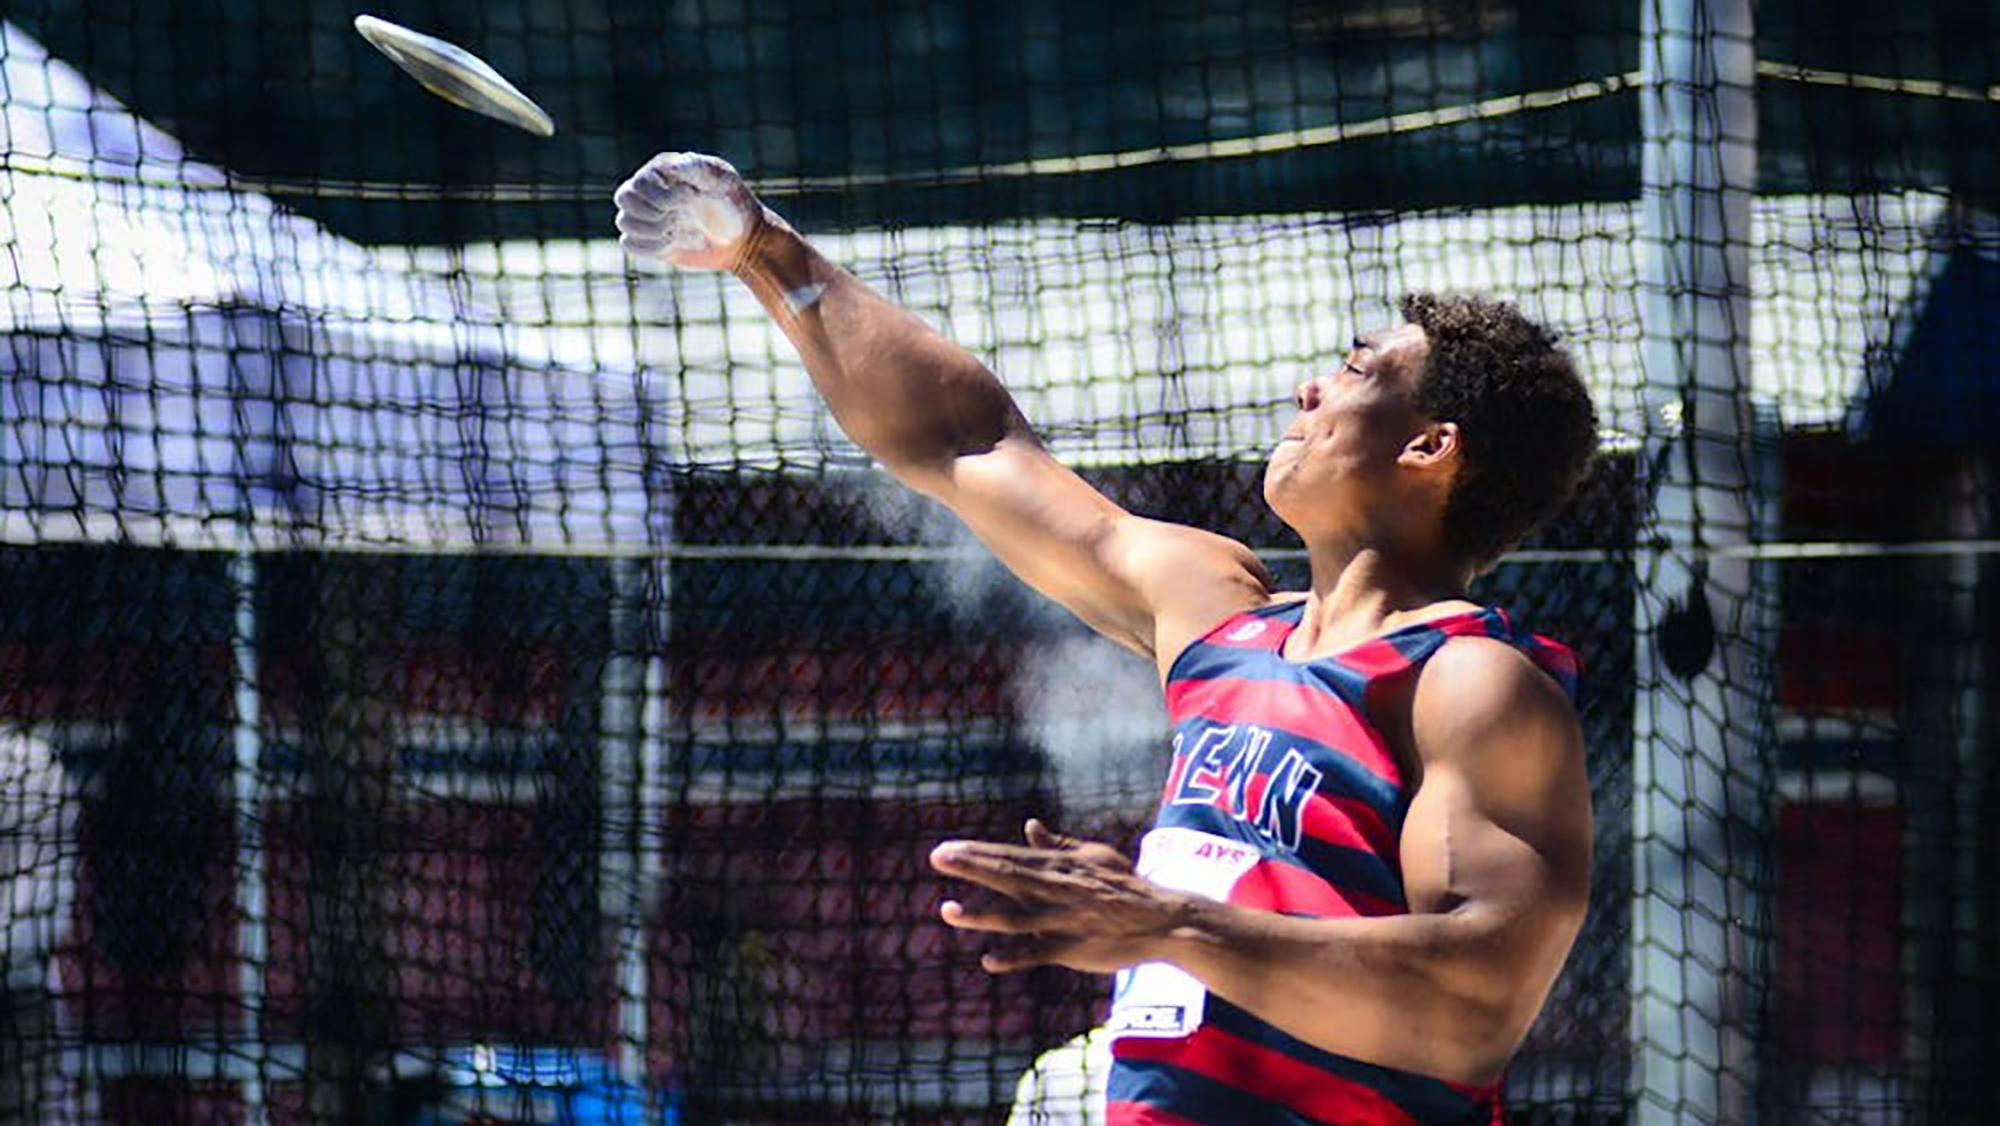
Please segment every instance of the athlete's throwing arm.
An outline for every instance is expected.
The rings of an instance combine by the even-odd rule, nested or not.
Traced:
[[[1539,1009],[1581,920],[1587,888],[1591,819],[1575,713],[1566,695],[1519,644],[1455,632],[1399,694],[1384,727],[1389,745],[1408,749],[1410,792],[1392,852],[1407,910],[1368,917],[1311,917],[1224,901],[1228,897],[1144,877],[1115,849],[1065,838],[1030,820],[1023,846],[951,840],[933,851],[935,868],[988,891],[981,903],[945,903],[946,923],[999,936],[985,963],[995,973],[1051,963],[1102,974],[1158,962],[1207,991],[1211,1025],[1240,1010],[1283,1042],[1458,1084],[1492,1084]],[[949,506],[1016,574],[1111,639],[1153,660],[1168,681],[1177,657],[1237,618],[1299,609],[1281,657],[1298,663],[1390,631],[1467,618],[1467,603],[1428,595],[1429,571],[1400,580],[1367,544],[1368,527],[1320,526],[1280,508],[1313,552],[1314,591],[1278,597],[1250,550],[1223,536],[1131,515],[1051,458],[996,377],[970,355],[830,262],[755,196],[728,163],[702,155],[662,153],[617,189],[617,225],[627,251],[689,269],[729,271],[745,282],[795,347],[842,429],[907,485]],[[1396,420],[1392,362],[1409,340],[1387,336],[1360,343],[1344,369],[1300,388],[1301,416],[1273,461],[1274,488],[1346,488],[1371,455],[1353,443],[1358,418],[1381,431]],[[1420,493],[1452,472],[1459,436],[1449,424],[1389,435],[1382,472],[1404,473]],[[1375,511],[1330,496],[1327,512]]]

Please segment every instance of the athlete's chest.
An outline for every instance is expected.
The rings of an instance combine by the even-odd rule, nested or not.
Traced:
[[[1396,652],[1359,650],[1351,654],[1293,661],[1284,651],[1296,622],[1251,618],[1223,631],[1168,683],[1167,701],[1175,732],[1175,775],[1183,785],[1182,799],[1196,798],[1201,790],[1272,771],[1291,761],[1315,766],[1323,758],[1350,758],[1396,790],[1414,788],[1423,771],[1413,736],[1412,707],[1423,662],[1404,659]]]

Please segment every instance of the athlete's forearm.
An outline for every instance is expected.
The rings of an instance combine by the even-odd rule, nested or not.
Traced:
[[[1156,944],[1156,956],[1190,973],[1214,994],[1316,1047],[1381,1065],[1466,1083],[1492,1082],[1513,1052],[1545,993],[1547,982],[1523,982],[1504,936],[1474,915],[1422,914],[1367,918],[1307,919],[1198,899],[1188,905],[1181,924]]]
[[[779,222],[762,226],[730,268],[746,283],[798,351],[816,387],[847,434],[893,471],[919,485],[960,455],[990,449],[1004,438],[1032,436],[1012,399],[994,375],[973,356],[824,257],[809,242]]]

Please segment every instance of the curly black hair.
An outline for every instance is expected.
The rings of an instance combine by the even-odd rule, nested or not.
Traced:
[[[1482,572],[1561,506],[1587,472],[1597,448],[1597,417],[1574,362],[1554,332],[1522,315],[1511,303],[1476,296],[1411,293],[1400,300],[1403,319],[1421,328],[1428,339],[1428,356],[1416,384],[1415,405],[1435,420],[1457,422],[1464,451],[1463,466],[1446,505],[1446,545],[1457,556]]]

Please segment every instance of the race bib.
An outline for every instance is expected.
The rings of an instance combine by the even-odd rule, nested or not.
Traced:
[[[1136,872],[1159,885],[1224,902],[1238,879],[1262,857],[1257,849],[1221,836],[1187,828],[1154,828],[1143,837]],[[1166,963],[1145,963],[1122,971],[1116,976],[1112,1006],[1106,1026],[1114,1037],[1176,1038],[1188,1035],[1201,1025],[1207,990],[1192,976]]]

